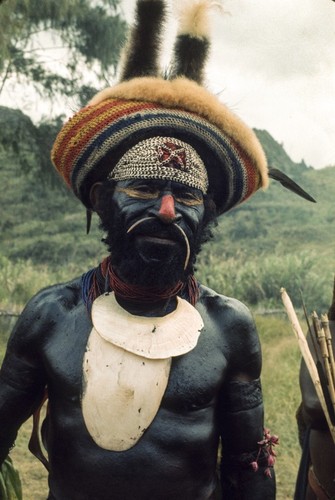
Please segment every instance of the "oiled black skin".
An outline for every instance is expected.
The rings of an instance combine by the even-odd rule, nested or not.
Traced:
[[[92,325],[81,298],[80,279],[67,284],[54,286],[42,291],[28,303],[12,334],[0,375],[0,450],[4,459],[19,427],[32,412],[42,397],[44,386],[48,386],[49,400],[49,418],[44,430],[51,468],[49,479],[51,497],[60,500],[172,500],[205,500],[213,497],[217,479],[216,464],[219,437],[222,433],[225,457],[255,450],[263,432],[263,413],[262,404],[245,412],[241,411],[232,416],[220,409],[230,380],[238,379],[246,383],[259,377],[261,368],[261,352],[257,333],[248,309],[236,300],[221,296],[203,286],[197,306],[205,324],[197,346],[190,352],[173,360],[168,386],[155,419],[136,445],[127,451],[117,452],[103,450],[95,444],[86,430],[81,412],[82,364],[87,341]],[[265,500],[275,498],[274,480],[266,477],[261,471],[255,473],[248,468],[236,471],[239,487],[223,497],[250,500]]]

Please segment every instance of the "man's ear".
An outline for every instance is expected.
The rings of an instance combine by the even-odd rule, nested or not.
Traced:
[[[90,190],[90,194],[89,194],[91,206],[92,206],[92,210],[98,213],[99,215],[100,196],[100,192],[102,184],[102,182],[95,182],[97,183],[93,184]]]

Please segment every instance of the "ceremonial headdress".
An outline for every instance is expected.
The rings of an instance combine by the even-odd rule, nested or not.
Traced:
[[[267,187],[269,172],[264,152],[254,132],[214,95],[203,87],[203,72],[209,49],[208,18],[212,0],[197,0],[187,4],[180,17],[179,31],[174,48],[174,56],[170,69],[165,76],[161,76],[157,62],[165,17],[165,5],[163,0],[138,0],[136,16],[125,53],[123,67],[119,83],[100,92],[65,124],[57,137],[52,150],[52,160],[57,170],[84,205],[90,210],[90,188],[96,182],[113,176],[113,170],[117,167],[119,179],[134,175],[136,154],[140,165],[151,163],[152,168],[146,168],[146,178],[172,178],[191,186],[191,178],[197,175],[195,170],[188,167],[196,156],[206,169],[208,180],[200,183],[201,190],[210,192],[216,205],[218,215],[224,213],[248,198],[261,187]],[[161,151],[168,144],[184,148],[182,157],[177,161],[163,163]],[[137,145],[155,137],[155,145],[149,154],[146,148]],[[122,167],[130,173],[122,176]],[[132,157],[133,168],[128,167]],[[198,183],[194,181],[193,186],[199,187]],[[142,170],[137,176],[144,175]]]

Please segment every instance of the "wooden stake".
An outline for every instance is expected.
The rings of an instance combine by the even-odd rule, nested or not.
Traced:
[[[315,327],[317,338],[319,343],[322,356],[323,360],[324,370],[326,375],[328,388],[330,399],[335,411],[335,399],[334,382],[331,370],[329,355],[324,329],[321,326],[320,321],[316,312],[314,311],[312,315],[314,327]]]
[[[312,380],[318,397],[323,411],[325,415],[332,438],[335,444],[335,428],[332,424],[330,419],[322,389],[315,363],[310,351],[306,338],[302,330],[297,317],[291,301],[285,289],[286,288],[281,288],[281,297],[294,332],[298,341],[299,347]]]

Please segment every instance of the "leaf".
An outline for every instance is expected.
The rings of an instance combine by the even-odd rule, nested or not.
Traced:
[[[3,463],[0,470],[0,498],[3,500],[22,500],[22,490],[21,481],[19,475],[17,471],[14,467],[11,458],[8,456]]]

